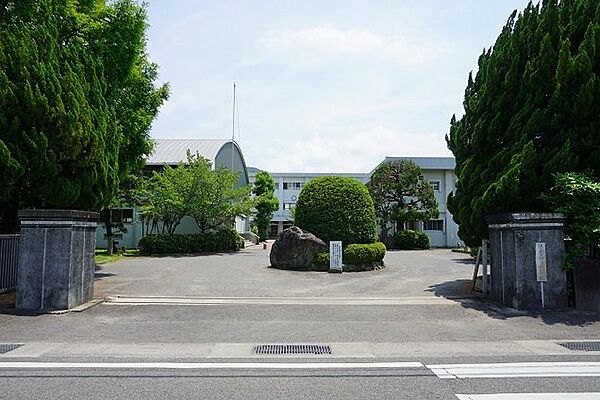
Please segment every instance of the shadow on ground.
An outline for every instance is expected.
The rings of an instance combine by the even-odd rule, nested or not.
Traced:
[[[439,283],[439,284],[430,285],[426,291],[433,293],[435,296],[442,297],[458,302],[462,307],[484,313],[489,317],[500,320],[508,320],[512,318],[525,317],[540,319],[544,323],[548,325],[553,325],[560,324],[570,326],[586,326],[600,321],[600,313],[583,312],[571,309],[556,311],[524,311],[518,310],[488,301],[476,295],[471,290],[473,281],[464,279]]]
[[[451,259],[452,262],[459,264],[471,265],[475,265],[475,260],[472,258],[454,258],[456,259]]]
[[[102,279],[114,276],[116,276],[117,275],[113,273],[95,272],[94,275],[94,280],[102,280]]]

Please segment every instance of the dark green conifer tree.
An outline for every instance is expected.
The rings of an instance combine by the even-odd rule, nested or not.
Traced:
[[[450,132],[446,139],[449,147],[456,157],[457,189],[448,199],[448,206],[460,228],[459,235],[468,245],[477,245],[487,234],[486,215],[504,212],[533,211],[547,211],[542,195],[554,185],[553,173],[572,171],[578,172],[585,171],[599,177],[600,169],[600,3],[594,0],[547,0],[535,5],[531,2],[521,14],[513,13],[491,49],[485,50],[479,59],[479,69],[474,79],[470,74],[465,92],[464,115],[459,119],[452,117]]]
[[[157,67],[146,59],[145,48],[146,15],[144,8],[129,0],[120,0],[108,3],[104,0],[7,0],[0,3],[0,179],[0,231],[14,231],[17,227],[16,211],[22,207],[100,210],[111,202],[123,178],[143,162],[143,157],[152,149],[148,134],[151,123],[168,92],[167,86],[156,87]]]

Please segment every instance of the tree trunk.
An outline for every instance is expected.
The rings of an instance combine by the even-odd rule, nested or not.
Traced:
[[[112,229],[112,213],[111,209],[106,209],[104,215],[105,215],[105,219],[104,220],[106,233],[107,247],[107,252],[108,256],[113,254],[114,243],[114,239]]]

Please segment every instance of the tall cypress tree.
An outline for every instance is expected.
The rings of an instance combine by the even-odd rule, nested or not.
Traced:
[[[541,196],[553,186],[553,174],[558,172],[585,171],[600,178],[600,4],[594,0],[547,0],[540,4],[530,3],[521,14],[513,13],[492,48],[483,52],[479,59],[479,69],[474,79],[470,74],[465,92],[464,115],[459,119],[452,117],[450,132],[446,139],[449,147],[456,157],[457,189],[448,199],[448,206],[460,228],[459,235],[468,245],[477,245],[481,239],[487,236],[486,215],[504,212],[548,210]]]
[[[156,66],[147,61],[145,42],[146,15],[143,8],[128,0],[121,0],[107,4],[105,0],[7,0],[0,5],[0,176],[2,180],[0,191],[0,231],[14,231],[17,226],[16,213],[19,208],[70,208],[98,210],[110,203],[122,179],[143,161],[143,157],[151,150],[148,134],[151,123],[168,92],[167,86],[155,87]]]

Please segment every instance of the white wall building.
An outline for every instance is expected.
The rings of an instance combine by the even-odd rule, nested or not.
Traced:
[[[438,204],[439,218],[419,224],[416,228],[426,233],[430,238],[433,247],[456,247],[459,241],[457,224],[453,221],[452,216],[447,209],[446,200],[448,196],[455,189],[456,176],[454,172],[455,160],[451,157],[386,157],[382,163],[398,160],[412,160],[421,168],[423,177],[432,184]],[[275,181],[275,194],[279,201],[279,208],[272,217],[269,233],[270,236],[275,236],[280,233],[286,228],[293,225],[290,208],[295,206],[300,191],[306,182],[316,177],[323,176],[340,176],[354,178],[366,184],[375,169],[368,173],[299,173],[295,172],[271,173]],[[256,173],[261,170],[249,166],[248,171],[250,183],[254,182]]]

